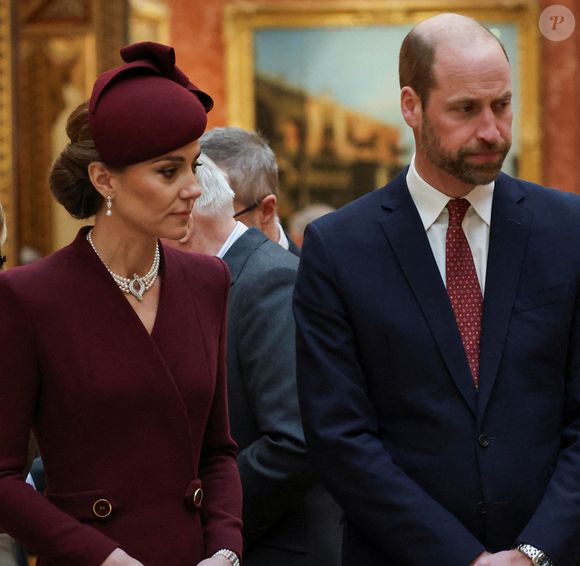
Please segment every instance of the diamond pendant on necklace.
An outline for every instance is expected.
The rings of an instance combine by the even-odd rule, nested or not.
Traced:
[[[136,274],[133,274],[133,278],[131,280],[128,285],[129,292],[134,296],[140,301],[142,300],[144,292],[147,290],[146,285],[143,280],[144,279],[140,277]]]
[[[120,289],[124,293],[133,295],[138,301],[142,301],[144,293],[152,287],[158,275],[160,263],[160,255],[159,246],[157,243],[153,262],[151,267],[145,275],[141,276],[134,273],[132,278],[126,278],[113,272],[102,259],[95,246],[92,239],[92,228],[87,234],[86,238],[97,256],[101,261]]]

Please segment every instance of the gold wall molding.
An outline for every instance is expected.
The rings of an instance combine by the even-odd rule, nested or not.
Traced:
[[[17,248],[16,237],[16,208],[14,196],[14,188],[15,180],[14,176],[13,149],[14,127],[13,123],[12,62],[13,55],[12,44],[12,2],[2,1],[0,5],[0,200],[5,210],[8,226],[8,238],[7,243],[3,250],[3,255],[7,256],[9,266],[15,264],[15,252]]]
[[[20,19],[26,25],[48,26],[84,23],[89,24],[91,20],[91,0],[22,0],[20,8]]]
[[[97,70],[99,73],[110,68],[120,65],[122,62],[119,52],[120,48],[127,43],[129,10],[127,0],[94,0],[94,25],[96,36]]]
[[[16,61],[18,66],[17,96],[15,101],[18,137],[17,167],[18,175],[17,189],[18,215],[16,226],[21,262],[50,253],[70,241],[79,225],[54,201],[48,186],[48,175],[52,162],[68,141],[65,134],[65,119],[79,103],[88,98],[96,75],[101,71],[120,63],[119,48],[126,43],[127,0],[20,0],[18,4]]]
[[[155,41],[166,44],[170,44],[170,10],[163,0],[129,0],[129,43],[144,41]]]

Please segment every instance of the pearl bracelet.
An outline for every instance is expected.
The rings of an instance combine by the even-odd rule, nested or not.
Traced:
[[[212,557],[221,556],[225,557],[227,559],[231,562],[232,566],[240,566],[240,561],[236,553],[228,549],[220,549],[212,555]]]

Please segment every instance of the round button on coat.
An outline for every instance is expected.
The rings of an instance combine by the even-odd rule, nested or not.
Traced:
[[[204,494],[202,488],[197,488],[194,493],[192,497],[193,505],[197,508],[201,507],[201,506],[203,500],[203,496]]]
[[[97,517],[102,519],[108,517],[112,512],[112,504],[106,499],[98,499],[93,505],[93,514]]]
[[[478,443],[479,441],[480,446],[484,447],[488,447],[490,445],[490,441],[488,437],[484,434],[480,434],[478,438]]]

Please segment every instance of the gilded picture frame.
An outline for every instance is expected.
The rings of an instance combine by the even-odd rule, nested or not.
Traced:
[[[384,97],[384,107],[398,113],[399,90],[396,68],[400,41],[414,24],[432,15],[451,11],[471,16],[486,24],[506,45],[514,76],[514,142],[507,171],[530,181],[540,182],[539,67],[538,6],[533,0],[487,1],[388,0],[384,1],[359,0],[351,1],[290,2],[280,3],[253,2],[232,4],[226,7],[225,24],[228,124],[261,131],[270,142],[278,158],[281,175],[283,217],[315,201],[338,206],[387,182],[408,160],[412,145],[409,141],[409,132],[393,119],[371,117],[361,101],[355,108],[357,93],[379,88],[380,83],[361,73],[355,57],[350,62],[346,42],[351,41],[356,51],[361,42],[372,46],[369,36],[387,42],[358,55],[379,70],[373,74],[389,73],[389,86],[374,94],[374,100]],[[331,129],[345,131],[352,148],[342,151],[336,142],[322,139],[336,134],[321,131],[315,134],[313,124],[333,115]],[[332,49],[333,42],[341,47],[336,57],[338,65],[320,55],[321,51]],[[352,164],[343,167],[338,156],[342,152]],[[317,78],[309,87],[306,75]],[[346,92],[352,100],[339,98]],[[328,75],[328,85],[319,77]],[[373,100],[372,92],[366,92],[367,99]]]

